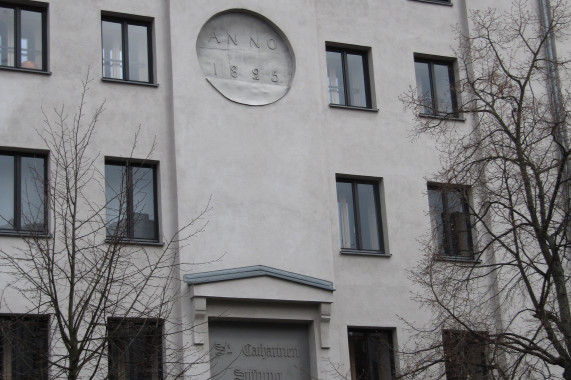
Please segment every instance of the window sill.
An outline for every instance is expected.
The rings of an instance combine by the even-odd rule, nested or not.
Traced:
[[[0,66],[0,70],[9,71],[19,72],[35,74],[46,75],[48,76],[52,74],[50,71],[46,71],[30,69],[14,67],[6,66]]]
[[[340,252],[343,255],[370,256],[379,257],[389,258],[393,256],[392,255],[388,253],[384,253],[379,251],[367,251],[359,250],[345,249],[341,249]]]
[[[419,117],[430,118],[434,119],[445,120],[456,121],[465,122],[465,118],[460,117],[442,116],[427,114],[422,113],[418,114]]]
[[[164,246],[164,242],[152,241],[143,240],[129,239],[112,239],[106,238],[104,243],[112,244],[116,243],[119,244],[130,245],[149,246],[153,246],[160,247]]]
[[[374,112],[378,112],[380,110],[378,109],[369,108],[361,107],[349,106],[331,103],[329,105],[330,108],[335,108],[348,109],[362,111]]]
[[[452,6],[452,2],[451,1],[447,1],[429,0],[410,0],[413,1],[422,2],[436,4],[441,5]]]
[[[438,261],[448,262],[452,262],[468,264],[481,264],[481,260],[473,258],[469,258],[460,256],[439,256],[435,259]]]
[[[37,238],[46,239],[51,238],[51,234],[45,232],[37,231],[15,231],[3,230],[1,231],[0,232],[0,237],[4,236],[9,237],[33,238]]]
[[[127,84],[144,86],[149,87],[155,87],[155,88],[159,87],[159,85],[155,83],[143,82],[126,80],[116,79],[103,77],[100,79],[104,82],[116,83]]]

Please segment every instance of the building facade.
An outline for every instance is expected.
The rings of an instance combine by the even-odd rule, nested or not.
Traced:
[[[151,253],[169,249],[176,251],[179,263],[173,294],[182,294],[169,315],[181,324],[166,345],[157,332],[169,330],[169,320],[162,320],[152,328],[137,320],[109,334],[109,370],[102,364],[102,373],[116,379],[194,378],[199,379],[392,379],[402,366],[398,352],[414,343],[406,322],[423,324],[432,318],[411,299],[417,290],[409,279],[409,271],[417,266],[423,250],[422,239],[436,229],[444,256],[471,261],[474,242],[463,189],[444,192],[431,176],[441,166],[434,139],[411,139],[413,115],[404,109],[398,96],[415,87],[426,101],[425,118],[453,112],[461,95],[451,85],[463,74],[456,65],[454,25],[469,30],[468,12],[499,4],[491,0],[282,0],[189,0],[0,1],[0,197],[0,248],[5,252],[26,247],[26,236],[42,232],[49,241],[54,218],[41,195],[31,195],[26,184],[34,178],[53,176],[53,153],[41,135],[54,107],[74,115],[81,83],[89,69],[91,81],[83,112],[90,116],[104,100],[105,104],[87,150],[105,185],[86,190],[99,205],[107,227],[100,241],[118,237]],[[0,307],[5,323],[34,309],[9,286],[12,279],[7,275],[0,279],[6,291]],[[188,240],[171,239],[199,214],[205,229]],[[151,348],[143,353],[121,339],[141,333]],[[473,120],[460,116],[449,122],[471,129]],[[137,372],[136,355],[146,363],[144,372]],[[48,324],[49,315],[28,323]],[[118,323],[111,314],[106,318],[110,327]],[[55,376],[52,368],[40,376]],[[49,339],[49,332],[35,339]]]

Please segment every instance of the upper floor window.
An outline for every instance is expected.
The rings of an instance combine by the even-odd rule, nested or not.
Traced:
[[[162,362],[162,337],[163,323],[161,319],[108,318],[107,329],[109,345],[109,352],[108,363],[110,380],[159,380],[163,379]]]
[[[395,378],[395,371],[394,356],[391,330],[355,329],[351,327],[348,331],[351,380],[369,380],[377,379],[390,380]]]
[[[463,186],[456,186],[448,184],[429,184],[428,188],[429,208],[432,224],[435,228],[437,242],[440,255],[446,257],[461,257],[469,259],[473,259],[473,252],[471,228],[468,195],[468,188]]]
[[[156,165],[125,161],[114,161],[108,160],[105,165],[107,238],[158,241],[158,227],[156,189]]]
[[[339,228],[341,248],[343,250],[374,251],[374,253],[381,253],[384,249],[381,228],[381,222],[379,186],[379,181],[358,180],[345,178],[337,178],[337,198],[339,218]]]
[[[104,78],[116,79],[120,80],[153,83],[152,50],[152,21],[145,21],[104,16],[102,19],[102,69]]]
[[[0,232],[20,231],[25,232],[47,232],[45,200],[47,171],[46,164],[47,155],[43,154],[38,154],[11,152],[0,152]]]
[[[0,378],[10,380],[27,380],[31,379],[44,380],[48,380],[48,337],[49,317],[41,315],[23,315],[11,314],[0,316]]]
[[[454,71],[452,62],[432,60],[421,58],[415,58],[415,69],[418,98],[423,107],[423,114],[439,116],[451,115],[456,117],[457,105],[457,101],[455,87]]]
[[[47,8],[41,7],[32,7],[9,3],[0,2],[0,66],[36,70],[46,71],[47,52],[46,19]]]
[[[477,380],[488,380],[487,358],[485,338],[488,333],[482,332],[472,333],[468,331],[458,330],[443,330],[443,347],[445,363],[446,377],[447,380],[462,380],[466,379]]]
[[[368,55],[366,50],[356,50],[327,46],[326,51],[328,82],[329,98],[330,104],[340,105],[353,107],[368,108],[372,108],[370,85],[368,62]]]

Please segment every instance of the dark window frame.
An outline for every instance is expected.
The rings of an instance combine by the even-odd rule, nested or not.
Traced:
[[[47,20],[48,4],[39,4],[31,5],[7,2],[0,1],[0,8],[9,8],[14,10],[14,66],[2,65],[0,63],[0,68],[5,69],[14,69],[37,72],[48,72],[48,39]],[[21,43],[21,37],[22,33],[21,28],[21,10],[41,13],[42,27],[42,69],[22,67],[21,56],[22,52]]]
[[[446,377],[447,380],[461,380],[465,379],[469,376],[475,380],[485,380],[489,379],[488,373],[489,373],[488,367],[486,338],[489,334],[484,331],[477,331],[442,329],[442,339]],[[477,363],[469,363],[473,355],[480,357]]]
[[[13,314],[0,314],[0,378],[4,368],[4,337],[10,334],[11,357],[10,355],[12,370],[17,372],[12,372],[10,379],[15,380],[26,380],[32,378],[40,380],[48,380],[49,366],[48,360],[49,352],[49,315]],[[20,345],[16,340],[16,335],[32,335],[33,342],[20,342]],[[21,354],[31,352],[31,356],[27,358],[28,363],[24,363],[16,364],[16,369],[14,366],[18,359],[22,360]],[[29,363],[31,360],[31,367],[28,372],[21,372],[24,365]]]
[[[106,228],[106,236],[107,240],[115,240],[139,242],[148,242],[155,243],[159,242],[159,226],[158,187],[158,163],[149,163],[148,161],[142,162],[134,160],[106,159],[105,166],[120,166],[126,168],[127,177],[125,179],[126,211],[127,236],[122,235],[116,232],[110,236]],[[149,168],[153,170],[153,211],[155,216],[155,220],[153,232],[154,236],[151,238],[146,238],[134,237],[134,229],[135,225],[134,221],[133,188],[133,170],[138,168]]]
[[[103,49],[103,22],[107,22],[121,24],[122,53],[123,55],[121,60],[122,68],[122,79],[105,76],[104,68],[105,64],[102,57],[102,78],[105,80],[121,82],[130,82],[140,84],[156,84],[155,80],[154,65],[154,48],[153,39],[154,19],[140,18],[135,16],[131,18],[127,15],[123,16],[119,16],[102,14],[101,19],[101,30],[102,35],[101,45]],[[147,59],[148,69],[148,81],[143,81],[130,79],[129,72],[129,50],[128,27],[129,25],[142,26],[147,27],[147,49],[148,55]]]
[[[49,181],[48,176],[48,167],[49,157],[47,153],[41,153],[14,151],[8,151],[0,150],[0,156],[10,156],[14,157],[14,197],[13,201],[14,211],[14,228],[6,228],[0,229],[0,235],[13,233],[25,235],[40,234],[47,234],[48,230],[48,209],[47,205],[48,185]],[[22,229],[22,204],[21,171],[22,167],[21,160],[24,157],[41,158],[44,162],[44,169],[43,174],[44,178],[43,205],[44,210],[43,223],[42,222],[43,228],[39,230]]]
[[[440,194],[440,200],[442,204],[443,211],[442,220],[443,227],[442,236],[443,245],[438,247],[440,258],[460,258],[470,260],[474,260],[475,256],[472,232],[473,224],[471,219],[470,202],[470,189],[468,186],[447,184],[431,183],[427,183],[427,190],[438,191]],[[460,254],[460,250],[456,250],[454,246],[454,234],[451,228],[451,215],[449,211],[448,201],[446,195],[450,193],[459,193],[462,201],[462,212],[466,226],[468,256]]]
[[[368,375],[371,376],[375,369],[373,353],[375,352],[373,339],[375,335],[383,335],[388,345],[391,378],[396,379],[395,351],[394,346],[393,335],[394,329],[363,328],[353,327],[348,327],[347,331],[348,335],[348,339],[350,356],[349,360],[350,362],[350,368],[351,374],[357,371],[355,359],[357,359],[355,351],[351,356],[352,334],[363,334],[364,339],[366,342],[366,349],[363,350],[366,356],[363,361],[366,362],[366,366],[368,369]],[[369,379],[369,377],[364,378],[357,375],[357,379]]]
[[[452,6],[452,1],[450,0],[412,0],[415,1],[429,3],[435,4]]]
[[[343,86],[344,92],[345,104],[337,103],[330,103],[330,105],[364,109],[372,109],[372,104],[371,83],[369,67],[369,49],[364,49],[344,48],[327,44],[326,47],[326,52],[333,52],[340,53],[342,57]],[[349,104],[351,98],[349,93],[350,89],[349,72],[347,61],[347,54],[359,55],[362,59],[365,90],[366,103],[365,107]]]
[[[120,380],[124,378],[119,375],[119,367],[121,348],[124,344],[126,339],[131,341],[123,348],[130,359],[124,361],[125,370],[129,375],[125,377],[129,379],[146,380],[151,380],[156,377],[159,380],[163,380],[163,338],[164,320],[157,318],[129,318],[111,317],[107,319],[107,343],[109,352],[108,357],[108,374],[110,380]],[[155,364],[157,372],[145,373],[143,377],[136,376],[141,369],[132,358],[137,356],[141,356],[146,358],[144,365]],[[145,337],[152,339],[151,347],[141,347],[134,344],[134,339]],[[156,363],[152,363],[154,354]],[[150,349],[146,352],[141,350]]]
[[[336,183],[350,183],[352,188],[352,195],[354,215],[354,221],[356,233],[356,238],[357,248],[348,248],[341,246],[341,252],[348,253],[356,253],[363,252],[374,254],[385,254],[385,246],[383,230],[382,215],[380,184],[380,179],[376,180],[372,179],[364,179],[341,176],[336,176]],[[379,243],[379,250],[366,249],[362,248],[362,241],[363,241],[361,224],[360,221],[359,200],[357,186],[359,184],[365,184],[372,185],[373,189],[375,204],[375,210],[377,225],[377,235]],[[341,224],[340,216],[338,214],[338,222],[340,226]]]
[[[449,115],[455,118],[459,118],[458,109],[458,95],[456,89],[456,77],[454,60],[433,59],[415,56],[414,61],[415,62],[428,64],[429,70],[429,76],[431,96],[431,113],[422,112],[421,115],[435,116],[440,117]],[[450,83],[451,83],[450,92],[452,111],[450,112],[443,112],[438,109],[437,98],[438,100],[438,95],[434,78],[434,64],[446,66],[448,67],[448,75]]]

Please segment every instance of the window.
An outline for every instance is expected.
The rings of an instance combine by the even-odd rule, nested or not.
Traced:
[[[163,379],[162,370],[162,340],[163,322],[159,319],[109,318],[107,326],[109,355],[108,359],[109,375],[109,380],[159,380]]]
[[[4,380],[28,380],[30,379],[47,380],[48,376],[48,334],[49,318],[45,316],[17,315],[4,315],[0,317],[0,378]]]
[[[488,380],[487,367],[485,338],[488,334],[484,332],[472,333],[468,331],[452,330],[443,330],[443,345],[446,375],[447,380],[463,380],[467,379],[476,380]]]
[[[452,62],[428,60],[426,59],[415,58],[415,68],[418,98],[423,107],[423,114],[439,116],[449,115],[456,116],[457,104],[455,89],[454,71]]]
[[[383,243],[381,231],[381,222],[379,202],[380,197],[379,192],[379,181],[358,180],[343,178],[337,178],[337,198],[339,218],[340,240],[342,250],[374,251],[379,253],[383,251]]]
[[[106,204],[107,239],[122,239],[158,241],[158,226],[156,192],[156,166],[127,161],[107,161],[105,167],[106,189],[105,187]]]
[[[356,329],[348,329],[351,380],[389,380],[395,378],[394,354],[393,352],[392,330],[378,330]]]
[[[102,63],[103,77],[113,79],[150,83],[153,83],[152,52],[152,22],[110,17],[102,17]]]
[[[327,46],[326,51],[329,97],[331,104],[364,108],[371,108],[371,97],[369,83],[369,75],[367,59],[368,53],[363,50],[350,50],[331,47]]]
[[[429,208],[432,225],[436,227],[435,231],[439,249],[440,256],[459,257],[473,259],[472,239],[468,197],[468,188],[460,186],[436,184],[429,184],[428,188]]]
[[[14,4],[0,2],[0,66],[5,67],[10,67],[45,71],[47,58],[46,15],[46,8],[22,6]]]
[[[46,166],[46,155],[9,152],[0,152],[0,232],[24,231],[29,232],[47,232],[45,200],[47,171]]]

